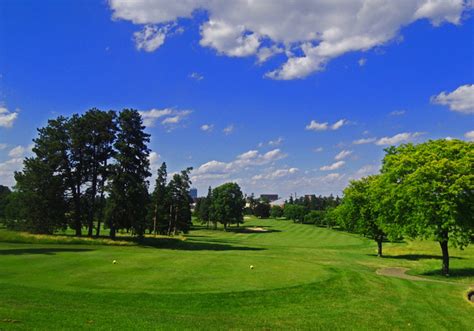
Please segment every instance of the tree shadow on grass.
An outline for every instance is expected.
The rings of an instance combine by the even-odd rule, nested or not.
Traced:
[[[474,277],[474,268],[450,268],[449,277],[450,278],[457,278]],[[442,276],[441,270],[432,270],[421,274],[421,275],[430,276]]]
[[[146,247],[151,247],[161,249],[183,250],[196,251],[202,250],[219,251],[257,251],[264,250],[264,248],[251,247],[245,246],[237,246],[226,244],[220,244],[205,242],[201,242],[190,240],[183,240],[172,238],[148,238],[138,239],[134,240],[141,246]]]
[[[399,255],[386,255],[382,256],[382,258],[389,259],[402,259],[406,260],[417,261],[427,259],[432,259],[441,260],[442,256],[441,255],[421,254],[403,254]],[[450,259],[460,260],[465,258],[452,256],[451,255]],[[376,254],[368,254],[371,256],[376,256]]]
[[[29,248],[27,249],[14,249],[0,250],[0,255],[21,255],[36,254],[53,255],[57,253],[66,252],[82,252],[91,251],[94,249],[82,248]]]

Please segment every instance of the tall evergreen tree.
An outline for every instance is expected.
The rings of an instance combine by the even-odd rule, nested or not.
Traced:
[[[113,173],[108,190],[110,195],[107,210],[107,222],[110,228],[110,236],[114,239],[117,229],[122,228],[133,231],[133,233],[141,237],[144,233],[146,228],[146,208],[148,197],[148,185],[147,178],[151,175],[149,171],[149,150],[147,146],[150,135],[144,132],[144,127],[142,123],[142,119],[138,111],[129,109],[125,109],[118,115],[118,133],[116,141],[114,145],[116,152],[115,158],[116,162],[113,167]]]
[[[17,183],[15,188],[18,193],[18,197],[17,202],[20,201],[19,205],[23,206],[21,215],[26,218],[26,229],[32,232],[39,233],[53,233],[56,229],[66,227],[67,195],[67,179],[64,172],[67,167],[68,158],[67,131],[67,119],[63,117],[59,117],[54,120],[49,120],[47,126],[38,130],[38,136],[34,141],[33,153],[35,157],[25,159],[23,171],[15,173],[15,178]]]
[[[110,111],[106,112],[93,108],[86,112],[83,116],[84,125],[86,130],[86,151],[86,162],[85,166],[87,174],[87,179],[89,183],[87,190],[87,215],[88,235],[92,237],[93,231],[93,221],[95,216],[98,216],[98,223],[96,233],[99,237],[101,224],[100,221],[103,216],[104,194],[105,183],[109,174],[108,160],[113,156],[113,143],[115,139],[116,128],[115,119],[115,111]]]
[[[157,172],[157,176],[154,190],[151,197],[152,202],[151,206],[152,216],[151,214],[152,226],[152,231],[155,235],[158,233],[165,234],[168,227],[169,222],[169,218],[170,202],[167,185],[167,167],[164,161]]]
[[[192,169],[193,168],[188,168],[174,175],[168,186],[168,189],[170,201],[170,212],[168,228],[168,235],[175,234],[182,232],[187,233],[191,225],[191,207],[192,199],[189,193],[191,182],[189,175]]]

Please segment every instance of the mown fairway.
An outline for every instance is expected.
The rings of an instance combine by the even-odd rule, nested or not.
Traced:
[[[474,285],[474,246],[462,251],[451,249],[452,276],[444,283],[405,280],[377,275],[374,270],[386,266],[408,267],[411,274],[433,279],[447,280],[436,275],[440,267],[439,244],[430,241],[385,244],[385,258],[375,257],[375,243],[355,235],[282,220],[252,220],[246,220],[245,227],[264,226],[269,232],[230,232],[195,230],[183,239],[147,239],[143,246],[130,245],[118,246],[108,245],[41,243],[44,239],[37,239],[38,243],[12,243],[19,239],[0,229],[0,312],[0,329],[72,329],[83,328],[106,329],[286,329],[429,329],[472,330],[474,326],[474,306],[464,298],[469,283]]]

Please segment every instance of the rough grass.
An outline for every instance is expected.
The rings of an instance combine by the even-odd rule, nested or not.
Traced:
[[[281,220],[266,220],[246,219],[245,226],[266,228],[267,232],[236,229],[226,232],[200,229],[180,238],[148,237],[138,243],[122,237],[123,245],[116,245],[104,239],[93,241],[73,238],[69,236],[35,237],[20,235],[23,241],[14,241],[16,235],[0,229],[0,329],[204,329],[362,329],[471,330],[474,322],[474,306],[466,300],[467,284],[474,284],[474,247],[462,251],[451,249],[452,284],[418,282],[375,275],[375,270],[381,267],[408,267],[411,273],[428,278],[440,278],[439,245],[431,241],[385,244],[385,258],[376,258],[376,244],[352,234]],[[79,244],[69,240],[80,240]]]

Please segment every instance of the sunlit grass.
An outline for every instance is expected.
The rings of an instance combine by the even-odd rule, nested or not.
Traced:
[[[420,241],[383,244],[386,258],[375,257],[376,246],[374,242],[353,234],[280,220],[262,220],[248,218],[243,228],[215,231],[200,227],[188,234],[171,238],[148,235],[140,242],[133,240],[124,233],[115,241],[105,238],[74,238],[69,235],[39,236],[0,230],[0,329],[204,329],[392,329],[471,330],[474,322],[474,306],[466,300],[468,284],[473,283],[474,269],[474,246],[463,251],[451,249],[453,274],[448,283],[432,283],[406,280],[376,275],[375,270],[384,267],[408,267],[411,274],[437,280],[441,263],[439,245],[430,241]],[[254,228],[265,228],[267,232],[253,231]]]

